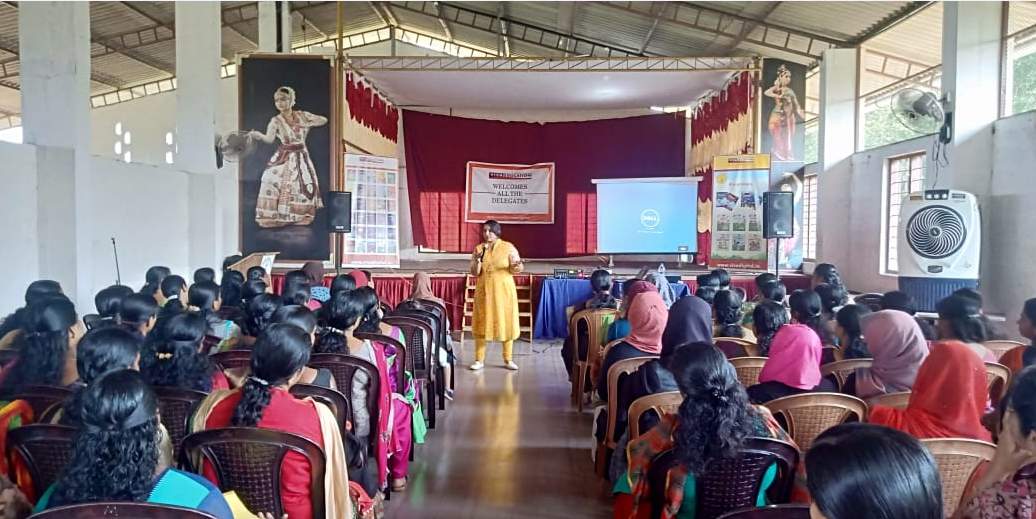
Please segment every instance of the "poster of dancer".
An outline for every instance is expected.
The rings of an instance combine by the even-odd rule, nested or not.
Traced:
[[[805,153],[805,95],[807,66],[799,64],[775,59],[766,58],[763,63],[762,130],[762,141],[761,152],[770,154],[773,161],[802,161]]]
[[[249,140],[248,152],[239,159],[240,197],[241,249],[244,254],[259,251],[279,251],[282,260],[325,260],[330,258],[332,238],[328,232],[325,200],[332,187],[332,172],[337,170],[334,148],[334,76],[331,60],[318,56],[253,55],[241,58],[238,68],[239,102],[239,135]]]

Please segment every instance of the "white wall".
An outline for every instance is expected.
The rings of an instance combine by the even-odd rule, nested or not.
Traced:
[[[0,142],[0,182],[4,187],[0,192],[0,220],[4,227],[0,249],[0,264],[3,268],[4,282],[0,284],[0,319],[22,304],[25,288],[32,281],[39,278],[38,225],[36,204],[37,178],[36,147],[30,145],[14,144]]]

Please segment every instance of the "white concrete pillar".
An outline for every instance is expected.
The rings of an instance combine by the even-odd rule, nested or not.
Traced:
[[[215,187],[216,169],[214,147],[217,112],[220,106],[219,91],[221,56],[221,15],[219,2],[177,2],[175,8],[176,17],[177,99],[176,121],[178,148],[176,168],[189,172],[188,227],[189,232],[188,259],[192,269],[202,267],[218,267],[224,254],[222,247],[222,227],[219,223],[222,210],[222,201]]]
[[[269,0],[263,0],[258,2],[258,50],[261,52],[270,53],[277,52],[277,19],[278,15],[275,1]]]
[[[950,164],[940,171],[937,187],[966,190],[981,196],[988,194],[992,172],[993,124],[999,116],[1002,2],[961,1],[943,3],[943,64],[942,91],[949,95],[952,102],[954,136],[949,151]],[[933,175],[925,175],[929,182],[936,180]]]
[[[25,142],[37,146],[38,191],[36,205],[39,222],[39,277],[59,280],[69,296],[82,306],[92,308],[93,290],[93,197],[94,183],[90,168],[90,28],[88,3],[48,2],[25,2],[19,5],[20,78]]]
[[[277,3],[279,3],[281,7],[280,16],[281,14],[281,43],[282,47],[277,51],[287,53],[292,52],[292,19],[290,9],[290,2],[287,0],[283,0]]]
[[[818,136],[818,216],[817,259],[839,265],[849,265],[849,258],[845,223],[849,221],[851,204],[850,187],[852,174],[851,157],[855,151],[856,109],[858,53],[856,49],[830,49],[823,52],[820,73],[820,110]],[[843,266],[843,271],[851,270]]]

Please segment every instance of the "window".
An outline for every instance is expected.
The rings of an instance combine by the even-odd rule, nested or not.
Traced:
[[[818,161],[818,141],[819,119],[819,66],[807,72],[805,94],[805,105],[804,109],[805,115],[804,123],[805,133],[804,163],[813,163]]]
[[[886,197],[884,262],[883,269],[885,274],[894,274],[898,272],[898,254],[897,250],[900,209],[903,198],[910,193],[923,191],[926,160],[925,152],[919,152],[914,154],[892,158],[888,162],[886,181]]]
[[[814,259],[818,256],[816,255],[817,233],[817,199],[818,175],[805,176],[803,195],[803,218],[804,222],[803,237],[803,257],[809,259]]]
[[[1004,98],[1003,115],[1011,115],[1027,111],[1036,110],[1036,2],[1007,2],[1004,4],[1008,10],[1007,23],[1004,28],[1003,52],[1004,82],[1003,86]]]

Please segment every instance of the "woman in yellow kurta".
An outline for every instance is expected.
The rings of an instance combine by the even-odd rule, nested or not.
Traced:
[[[489,220],[482,225],[483,242],[476,247],[471,259],[470,273],[477,277],[477,281],[472,331],[475,341],[475,362],[470,366],[471,370],[481,370],[484,366],[487,341],[498,341],[502,342],[504,366],[512,371],[519,368],[512,360],[513,342],[520,334],[517,293],[513,275],[521,272],[523,268],[522,261],[515,246],[501,239],[501,225],[493,220]]]

